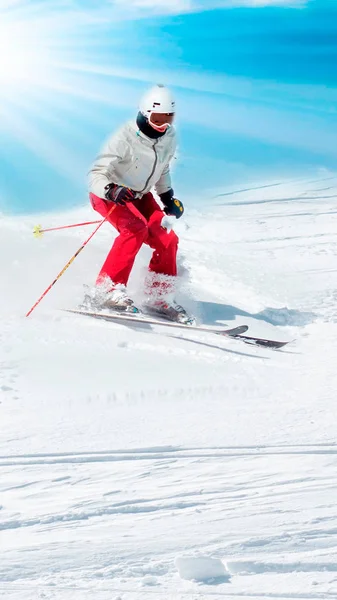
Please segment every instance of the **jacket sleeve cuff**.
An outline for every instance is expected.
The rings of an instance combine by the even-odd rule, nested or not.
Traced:
[[[163,193],[159,194],[161,200],[165,205],[173,198],[174,194],[174,192],[172,188],[167,191]]]
[[[108,179],[104,177],[105,178],[102,177],[98,179],[99,178],[92,179],[89,183],[89,191],[93,193],[95,195],[103,199],[107,198],[106,197],[106,187],[109,183]]]

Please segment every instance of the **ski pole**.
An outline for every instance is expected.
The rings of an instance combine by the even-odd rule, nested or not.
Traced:
[[[42,226],[40,224],[35,226],[33,230],[33,233],[36,238],[38,238],[42,237],[43,233],[51,231],[59,230],[67,228],[70,228],[82,226],[99,223],[100,221],[96,220],[98,221],[86,222],[80,223],[62,226],[55,227],[51,228],[42,229]]]
[[[99,222],[99,224],[93,232],[89,237],[75,253],[63,268],[52,283],[48,287],[28,312],[25,316],[28,317],[33,311],[40,302],[64,273],[92,238],[101,226],[108,218],[112,212],[117,206],[114,204],[104,219]]]

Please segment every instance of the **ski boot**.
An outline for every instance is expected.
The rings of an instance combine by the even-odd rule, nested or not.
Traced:
[[[157,301],[145,303],[144,312],[153,316],[155,316],[175,322],[188,325],[195,325],[196,323],[195,318],[191,315],[189,315],[185,309],[174,301],[169,302],[162,300],[157,300]]]
[[[100,286],[97,286],[93,291],[86,294],[84,300],[82,307],[91,310],[105,310],[130,313],[140,313],[139,309],[135,306],[134,301],[128,296],[125,285],[119,284],[107,291]]]

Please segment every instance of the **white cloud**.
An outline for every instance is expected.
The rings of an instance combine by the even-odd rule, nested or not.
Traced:
[[[249,7],[253,7],[260,8],[273,6],[277,7],[298,7],[305,6],[309,0],[221,0],[215,5],[218,7],[229,8],[235,6]]]
[[[194,12],[210,10],[217,8],[227,9],[237,7],[243,7],[260,8],[273,6],[284,7],[301,7],[307,4],[310,0],[128,0],[128,11],[125,11],[125,0],[109,0],[111,6],[119,9],[121,8],[127,13],[131,10],[137,11],[140,16],[146,16],[149,9],[152,13],[171,14],[179,14],[189,12]]]
[[[43,6],[53,6],[61,12],[68,13],[72,12],[78,15],[82,22],[86,22],[111,21],[112,18],[114,22],[120,21],[135,20],[160,16],[202,12],[215,9],[229,9],[237,7],[260,8],[273,6],[283,7],[300,8],[308,4],[311,0],[102,0],[98,3],[97,0],[51,0]],[[1,0],[8,3],[15,2],[26,4],[27,0]]]
[[[170,12],[185,12],[194,9],[194,2],[191,0],[128,0],[128,9],[133,8],[140,9],[138,8],[153,9],[157,11]],[[121,7],[125,9],[125,0],[112,0],[112,4],[117,7]]]

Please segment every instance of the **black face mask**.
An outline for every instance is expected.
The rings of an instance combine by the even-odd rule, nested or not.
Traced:
[[[136,122],[139,129],[142,133],[151,139],[157,139],[165,135],[166,132],[161,132],[157,131],[151,127],[151,126],[148,122],[148,120],[140,111],[137,116]]]

